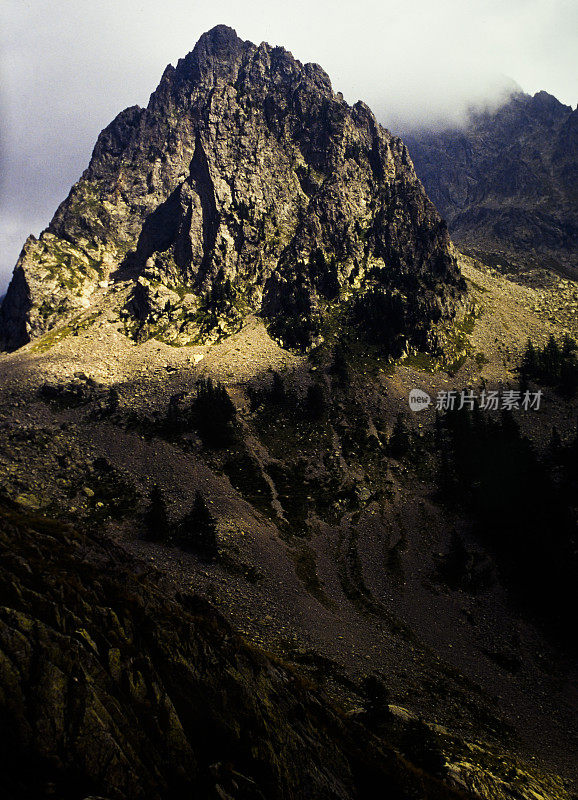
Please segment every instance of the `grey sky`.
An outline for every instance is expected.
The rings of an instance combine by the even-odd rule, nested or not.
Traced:
[[[363,98],[390,129],[399,131],[416,123],[434,125],[462,119],[467,105],[494,102],[511,77],[528,93],[545,89],[573,107],[578,99],[578,4],[573,0],[359,0],[353,3],[306,0],[215,0],[204,5],[184,0],[3,0],[0,106],[2,137],[0,156],[0,289],[2,293],[27,234],[40,232],[86,166],[99,131],[126,105],[146,104],[166,65],[189,52],[202,32],[221,22],[233,26],[242,38],[284,45],[300,60],[320,63],[349,103]]]

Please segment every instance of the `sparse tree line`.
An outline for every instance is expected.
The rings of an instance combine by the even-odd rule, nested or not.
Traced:
[[[184,402],[186,395],[182,394],[173,395],[170,400],[165,417],[161,424],[162,431],[170,436],[177,436],[191,429],[196,430],[204,444],[209,447],[226,447],[235,442],[237,435],[236,409],[225,388],[220,382],[214,383],[211,378],[197,380],[196,389],[196,394],[192,402],[188,404]]]
[[[571,628],[570,612],[574,587],[578,578],[577,543],[578,511],[578,431],[564,443],[554,427],[549,445],[543,454],[539,454],[529,439],[522,435],[512,412],[504,411],[497,420],[477,409],[463,408],[438,415],[436,421],[435,445],[438,454],[437,500],[450,508],[468,514],[474,537],[494,554],[499,568],[513,589],[518,601],[547,623],[558,634],[566,636]],[[449,581],[459,585],[461,577],[454,572],[461,566],[471,568],[471,580],[482,588],[487,577],[487,564],[472,562],[472,552],[454,539],[445,565]]]
[[[169,523],[165,499],[159,486],[155,484],[150,493],[148,506],[144,519],[144,537],[149,541],[167,544],[175,544],[185,550],[191,551],[207,560],[215,560],[219,556],[217,530],[217,521],[210,511],[202,492],[197,491],[190,511],[174,524]]]
[[[534,345],[531,340],[528,340],[520,368],[521,381],[524,386],[530,380],[542,384],[554,387],[560,394],[570,397],[574,397],[578,389],[578,359],[577,352],[578,348],[575,339],[566,334],[560,343],[551,334],[546,344],[542,347]]]
[[[559,629],[568,623],[564,609],[571,608],[569,589],[576,578],[576,535],[578,484],[578,435],[564,442],[555,428],[546,454],[540,455],[526,437],[522,436],[512,412],[503,412],[499,418],[468,407],[437,414],[434,430],[420,436],[404,415],[398,415],[384,451],[389,458],[419,464],[427,463],[436,483],[436,500],[473,521],[472,536],[493,554],[501,572],[505,573],[519,600],[546,619],[554,620]],[[241,448],[243,437],[236,409],[224,385],[205,377],[197,382],[192,400],[185,394],[174,395],[155,426],[158,433],[178,437],[195,430],[207,448]],[[150,540],[175,544],[209,559],[218,557],[217,525],[201,493],[180,521],[169,523],[163,494],[156,486],[149,498],[144,535]],[[318,380],[310,383],[304,394],[275,371],[269,381],[247,387],[252,412],[273,410],[275,414],[288,414],[317,423],[327,419],[333,402],[328,384]],[[529,341],[520,370],[522,380],[537,380],[570,394],[578,367],[575,342],[567,336],[559,343],[553,337],[540,349]],[[487,561],[456,535],[437,576],[449,585],[469,591],[481,591],[495,579]],[[336,345],[328,374],[335,389],[347,390],[352,378],[345,345]],[[345,454],[347,436],[358,439],[362,451],[368,446],[352,423],[342,436]],[[111,409],[118,407],[118,395],[110,397]],[[341,435],[337,418],[333,423]],[[364,425],[360,410],[358,424]]]
[[[274,371],[270,385],[259,388],[249,385],[248,392],[251,410],[255,411],[264,407],[276,407],[280,409],[290,410],[305,414],[309,418],[315,420],[321,419],[329,408],[329,401],[326,389],[320,383],[310,383],[303,398],[296,393],[287,388],[283,379],[278,372]]]
[[[468,521],[469,534],[465,540],[463,534],[453,533],[448,551],[440,561],[434,578],[455,589],[473,592],[483,591],[495,581],[496,566],[518,603],[544,622],[558,637],[567,638],[573,626],[572,613],[574,588],[578,580],[578,429],[563,440],[557,428],[553,427],[548,445],[540,452],[521,432],[513,412],[505,410],[499,415],[486,414],[477,406],[471,409],[466,406],[436,413],[434,430],[420,437],[402,413],[398,416],[387,446],[387,455],[417,469],[431,463],[435,500]],[[528,363],[543,364],[542,377],[559,375],[558,365],[573,352],[569,343],[554,346],[551,342],[539,351],[531,348]]]

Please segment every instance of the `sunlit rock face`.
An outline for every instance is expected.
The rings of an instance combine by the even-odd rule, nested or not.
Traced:
[[[328,307],[353,297],[365,317],[363,297],[367,295],[368,314],[388,315],[392,322],[384,333],[384,344],[400,350],[410,343],[423,347],[432,346],[431,325],[452,316],[464,289],[445,225],[424,193],[403,142],[381,127],[362,101],[351,107],[332,88],[329,78],[317,64],[302,64],[283,48],[242,41],[232,29],[220,25],[202,36],[192,52],[165,72],[146,109],[132,107],[122,112],[100,135],[89,166],[38,241],[31,237],[24,247],[0,315],[0,340],[5,349],[14,349],[91,304],[94,293],[105,289],[109,278],[135,280],[134,292],[126,308],[126,327],[139,341],[159,333],[185,343],[212,332],[227,333],[250,311],[265,315],[277,336],[289,346],[308,347],[318,336]]]

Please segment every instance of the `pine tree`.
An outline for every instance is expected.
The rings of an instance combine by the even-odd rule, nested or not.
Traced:
[[[522,363],[521,373],[527,378],[535,378],[538,370],[538,355],[532,342],[529,338],[527,344]]]
[[[541,354],[542,368],[542,378],[545,383],[553,384],[557,383],[560,377],[561,364],[562,360],[562,354],[560,346],[552,334],[551,334],[545,347]]]
[[[347,361],[344,348],[342,344],[338,343],[335,347],[333,361],[331,368],[331,372],[336,376],[339,386],[343,389],[349,385],[350,379],[349,367]]]
[[[521,377],[520,388],[522,392],[528,388],[527,384],[529,378],[533,379],[545,384],[555,386],[557,391],[569,397],[574,396],[578,390],[578,360],[576,355],[577,345],[575,340],[566,333],[560,345],[552,334],[543,349],[535,349],[529,340],[522,362],[520,371]]]
[[[403,414],[399,413],[393,430],[389,440],[388,449],[390,455],[398,460],[408,453],[411,445],[410,434],[404,419]]]
[[[326,400],[322,385],[316,384],[310,384],[307,391],[305,407],[310,417],[314,419],[318,419],[322,417],[326,409]]]
[[[308,267],[311,280],[321,294],[327,299],[334,299],[339,292],[339,282],[337,276],[337,266],[335,258],[333,256],[329,265],[322,248],[317,248],[310,255]]]
[[[183,415],[180,407],[180,403],[183,397],[183,393],[178,393],[171,396],[168,404],[166,416],[166,426],[168,433],[177,433],[181,428],[183,424]]]
[[[221,447],[231,444],[235,438],[234,422],[236,415],[236,409],[228,394],[225,386],[220,383],[215,384],[210,378],[197,381],[197,393],[193,406],[193,410],[197,429],[206,446]]]
[[[209,510],[201,492],[197,490],[191,511],[184,517],[179,527],[179,543],[184,549],[188,549],[209,560],[215,559],[218,555],[217,523],[215,519]]]
[[[150,504],[145,516],[145,535],[148,540],[160,542],[166,541],[169,537],[170,530],[167,515],[166,506],[162,492],[156,483],[150,493]]]
[[[577,349],[577,345],[575,340],[567,333],[566,333],[563,339],[562,344],[562,358],[572,358],[575,354]]]

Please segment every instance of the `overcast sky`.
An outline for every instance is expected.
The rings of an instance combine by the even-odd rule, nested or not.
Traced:
[[[202,32],[222,22],[235,28],[242,38],[286,46],[299,60],[320,62],[347,101],[366,100],[382,122],[396,132],[416,123],[434,125],[462,119],[467,105],[494,101],[511,78],[530,94],[544,88],[572,107],[578,101],[578,3],[574,0],[363,0],[347,3],[325,0],[214,0],[201,4],[185,0],[2,0],[0,27],[2,35],[0,99],[0,295],[4,289],[25,238],[31,232],[38,236],[87,164],[98,133],[123,107],[146,104],[165,67],[190,51]]]

